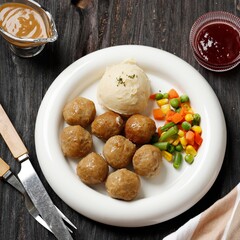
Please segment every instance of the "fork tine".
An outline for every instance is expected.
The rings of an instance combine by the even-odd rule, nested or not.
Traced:
[[[3,179],[20,192],[24,197],[26,207],[30,215],[36,220],[44,227],[52,233],[52,231],[48,225],[42,218],[39,214],[38,211],[27,194],[23,186],[18,179],[11,171],[10,169],[3,175]],[[76,228],[64,214],[56,207],[63,219],[76,229]],[[67,226],[68,231],[71,233],[73,233],[73,231],[69,228]]]
[[[55,206],[57,210],[61,216],[64,221],[65,221],[71,226],[75,229],[77,229],[77,228],[64,214]]]
[[[25,191],[25,190],[22,185],[16,177],[11,171],[12,170],[8,170],[3,176],[3,179],[7,182],[13,187],[19,191],[24,197],[25,203],[26,208],[32,217],[33,217],[44,227],[51,232],[52,232],[48,225],[39,215],[37,210],[28,196]]]

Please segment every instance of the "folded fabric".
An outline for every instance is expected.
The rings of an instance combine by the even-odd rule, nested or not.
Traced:
[[[219,200],[206,210],[192,219],[186,223],[175,232],[165,237],[163,240],[226,240],[240,240],[240,182],[234,189],[223,198]]]

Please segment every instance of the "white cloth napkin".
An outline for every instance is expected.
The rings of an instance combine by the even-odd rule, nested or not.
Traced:
[[[192,219],[186,223],[175,232],[165,237],[163,240],[240,240],[240,182],[234,189],[223,198],[219,200],[206,210]]]

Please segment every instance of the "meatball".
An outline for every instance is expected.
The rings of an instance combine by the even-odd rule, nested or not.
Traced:
[[[145,144],[150,142],[151,138],[155,132],[156,130],[156,126],[154,121],[150,118],[146,116],[138,114],[134,114],[136,115],[132,115],[126,122],[125,129],[125,136],[131,141],[136,144]]]
[[[131,171],[124,168],[117,170],[109,175],[106,181],[106,188],[109,195],[114,198],[125,200],[129,201],[134,199],[137,195],[139,191],[140,187],[140,180],[139,176],[135,173]]]
[[[108,139],[106,143],[103,148],[103,154],[106,160],[110,166],[116,169],[126,167],[131,161],[134,154],[136,150],[136,145],[134,144],[129,140],[123,136],[119,135],[117,135]]]
[[[65,105],[65,106],[63,110],[63,116],[65,121],[70,125],[79,125],[85,128],[86,127],[91,124],[94,119],[96,115],[96,112],[95,105],[91,100],[81,97],[77,97]]]
[[[79,162],[77,166],[77,174],[80,178],[82,182],[86,184],[91,185],[102,183],[107,177],[109,169],[107,163],[102,156],[94,152],[92,152],[85,157],[81,160]]]
[[[115,135],[116,135],[120,134],[124,126],[124,124],[123,120],[119,114],[112,112],[104,112],[106,113],[102,114],[95,118],[96,119],[92,122],[91,127],[92,133],[99,138],[106,140]]]
[[[76,126],[69,126],[64,128],[61,134],[60,138],[61,142],[61,146],[63,153],[66,157],[75,158],[80,158],[86,156],[90,151],[93,145],[93,142],[91,134],[86,130],[77,124]]]
[[[138,175],[143,176],[149,177],[157,174],[158,172],[162,158],[162,155],[160,150],[156,147],[155,146],[146,144],[139,148],[135,153],[133,157],[133,166],[134,170]]]

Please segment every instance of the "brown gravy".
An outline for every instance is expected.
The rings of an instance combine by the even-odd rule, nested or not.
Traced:
[[[24,4],[18,3],[7,3],[0,6],[0,27],[10,34],[16,37],[20,38],[35,39],[51,37],[50,36],[49,28],[46,25],[42,16],[36,10],[29,6]]]

